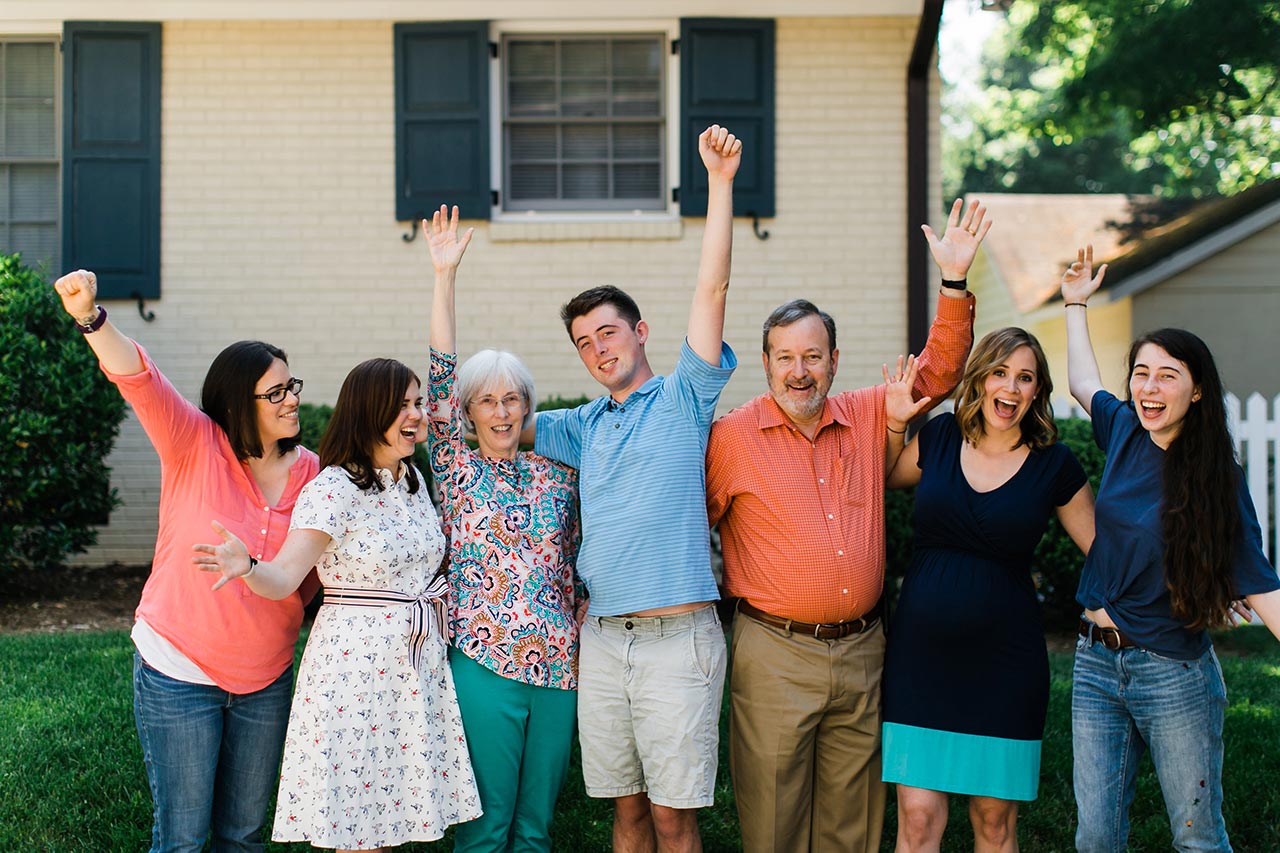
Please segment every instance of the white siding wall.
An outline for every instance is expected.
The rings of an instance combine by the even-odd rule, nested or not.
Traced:
[[[162,298],[150,304],[158,319],[146,325],[127,303],[112,303],[112,319],[144,344],[181,391],[194,399],[209,361],[226,343],[243,338],[264,338],[288,350],[295,374],[306,378],[305,401],[331,403],[348,368],[374,354],[400,358],[425,372],[431,272],[422,241],[402,243],[405,225],[394,221],[393,55],[391,22],[167,22],[163,33]],[[743,363],[721,402],[724,411],[763,390],[758,329],[767,312],[786,299],[804,295],[830,311],[839,322],[842,366],[836,390],[878,381],[880,364],[905,347],[905,69],[917,22],[912,18],[779,19],[777,35],[777,218],[763,223],[771,238],[758,242],[744,219],[735,222],[734,272],[726,336]],[[464,355],[486,345],[508,345],[528,360],[541,395],[597,394],[556,319],[557,306],[582,288],[614,283],[635,294],[653,331],[649,351],[656,371],[669,372],[683,334],[702,230],[700,220],[686,220],[666,236],[635,239],[639,229],[611,239],[498,240],[479,222],[459,284],[460,346]],[[156,458],[134,420],[127,421],[110,463],[124,503],[83,563],[147,562],[154,539],[159,480]],[[936,141],[931,174],[938,175]]]

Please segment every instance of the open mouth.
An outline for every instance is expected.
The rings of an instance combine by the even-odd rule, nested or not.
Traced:
[[[491,431],[499,433],[506,433],[511,431],[512,427],[510,424],[502,424],[491,427]]]
[[[1149,418],[1153,418],[1158,416],[1166,409],[1166,405],[1162,403],[1151,401],[1144,401],[1140,403],[1140,408],[1143,416]]]
[[[400,434],[408,440],[415,440],[417,432],[417,427],[405,427],[400,430]]]
[[[598,365],[598,369],[603,372],[608,370],[615,366],[617,362],[617,358],[614,358],[602,363]]]
[[[1009,418],[1013,417],[1017,410],[1017,403],[995,398],[993,403],[996,414],[1002,417]]]

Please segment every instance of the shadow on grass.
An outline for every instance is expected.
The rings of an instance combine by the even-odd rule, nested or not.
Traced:
[[[151,804],[133,722],[130,690],[132,646],[125,632],[75,634],[35,634],[0,636],[0,850],[133,851],[148,847]],[[1249,628],[1215,636],[1228,686],[1229,702],[1226,726],[1225,812],[1236,851],[1280,851],[1280,647],[1265,629]],[[1070,653],[1053,652],[1051,657],[1051,698],[1044,743],[1040,797],[1020,811],[1019,838],[1023,850],[1049,853],[1072,850],[1075,814],[1071,785],[1070,714]],[[559,802],[553,830],[553,850],[594,851],[609,850],[611,823],[610,804],[585,797],[575,748],[574,763]],[[1131,850],[1169,849],[1171,837],[1150,760],[1145,761],[1132,811]],[[727,769],[726,739],[722,737],[716,806],[700,814],[705,849],[711,853],[740,850],[736,816]],[[965,800],[954,797],[944,850],[973,849]],[[896,827],[892,789],[882,850],[891,850]],[[448,839],[440,844],[405,844],[403,851],[451,850]],[[268,844],[268,851],[305,850],[305,845]],[[966,699],[983,702],[981,694]]]

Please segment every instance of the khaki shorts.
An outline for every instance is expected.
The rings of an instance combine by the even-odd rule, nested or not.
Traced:
[[[713,805],[718,756],[719,721],[727,658],[724,634],[714,606],[671,616],[645,617],[588,617],[581,632],[578,714],[585,788],[590,797],[613,798],[647,792],[651,803],[676,808],[695,808]]]

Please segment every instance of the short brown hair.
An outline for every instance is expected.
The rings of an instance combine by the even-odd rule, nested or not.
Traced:
[[[955,417],[963,437],[969,443],[975,445],[983,433],[984,425],[982,410],[985,381],[998,366],[1006,363],[1016,349],[1024,346],[1030,348],[1036,363],[1037,390],[1029,410],[1020,423],[1021,437],[1017,446],[1024,445],[1035,451],[1055,443],[1057,435],[1050,399],[1053,387],[1044,351],[1035,336],[1018,327],[1005,327],[994,331],[983,337],[974,348],[956,392]]]
[[[319,447],[320,466],[342,466],[359,489],[381,491],[382,486],[375,472],[373,458],[376,446],[386,444],[385,435],[400,414],[405,390],[412,381],[420,383],[418,376],[407,366],[394,359],[376,358],[364,361],[351,370],[345,379]],[[407,474],[410,493],[417,493],[419,482],[414,465],[407,464]]]
[[[618,313],[630,326],[634,330],[642,318],[637,303],[626,293],[620,289],[611,285],[605,285],[583,291],[561,307],[560,316],[572,341],[572,324],[574,320],[589,313],[604,304],[612,305]]]

